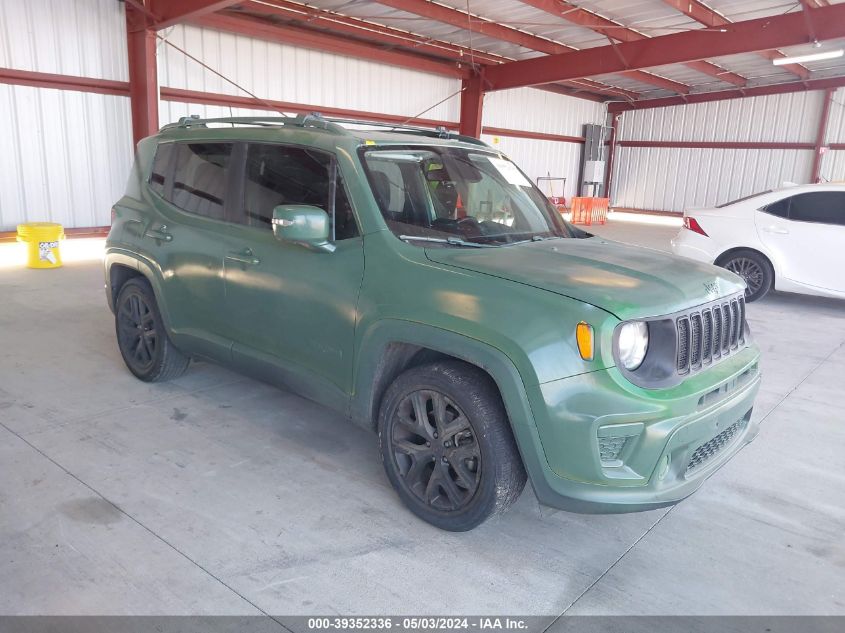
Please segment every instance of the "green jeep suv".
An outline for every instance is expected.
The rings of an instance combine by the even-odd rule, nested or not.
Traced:
[[[757,349],[746,326],[743,281],[724,269],[602,239],[568,224],[523,173],[500,152],[475,139],[445,132],[345,122],[310,115],[286,118],[183,119],[140,142],[126,193],[115,205],[105,258],[106,295],[115,317],[117,342],[128,369],[143,381],[162,381],[182,374],[192,358],[209,359],[316,400],[378,434],[385,471],[403,502],[422,519],[447,530],[469,530],[515,502],[528,479],[542,504],[580,512],[628,512],[667,506],[687,496],[758,433],[750,413],[760,381]]]

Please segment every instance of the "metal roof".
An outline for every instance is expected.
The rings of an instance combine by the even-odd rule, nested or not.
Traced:
[[[272,10],[283,4],[288,12],[297,5],[304,11],[323,11],[322,16],[344,16],[409,34],[407,46],[401,39],[389,49],[421,53],[417,48],[419,41],[456,45],[465,48],[470,62],[473,54],[495,56],[500,59],[485,58],[482,63],[527,59],[548,54],[551,47],[567,47],[575,50],[606,46],[612,41],[642,37],[654,37],[704,29],[708,26],[685,14],[685,4],[663,0],[575,0],[571,2],[548,2],[545,10],[537,7],[540,3],[527,0],[440,0],[434,3],[417,0],[402,2],[380,2],[376,0],[310,0],[306,3],[283,0],[249,0],[229,10],[245,12],[279,23],[286,23],[285,13]],[[766,56],[779,54],[760,52],[738,54],[706,60],[710,65],[694,62],[647,68],[647,72],[683,85],[677,92],[699,93],[735,88],[743,81],[750,87],[845,75],[845,58],[807,63],[800,67],[775,66]],[[716,12],[718,19],[736,22],[802,11],[802,3],[795,0],[696,0],[691,2]],[[641,73],[620,73],[586,78],[610,87],[635,92],[637,99],[676,95],[672,88]],[[511,36],[520,34],[530,36],[517,43],[489,32],[488,24],[509,27]],[[613,21],[595,30],[574,19],[575,11],[586,17]],[[816,51],[811,43],[782,50],[787,56]],[[451,9],[451,23],[434,18],[428,10],[433,5],[436,10]],[[301,21],[292,24],[300,28],[326,31],[326,27]],[[845,40],[821,43],[824,48],[842,47]],[[817,4],[842,4],[845,0],[813,0]],[[367,29],[363,29],[351,37],[367,41]],[[604,98],[617,100],[621,97],[597,90]],[[383,47],[389,45],[373,40],[374,45]],[[581,86],[579,91],[590,92],[590,88]],[[466,27],[461,23],[466,15]],[[796,71],[808,76],[801,78]]]

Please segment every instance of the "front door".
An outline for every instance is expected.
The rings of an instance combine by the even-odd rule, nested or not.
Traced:
[[[243,185],[243,205],[236,247],[224,254],[224,270],[227,316],[234,339],[233,355],[239,363],[261,371],[275,371],[279,381],[290,384],[298,391],[328,405],[342,408],[351,390],[355,325],[357,318],[357,300],[364,269],[363,242],[333,156],[307,148],[274,144],[249,144],[246,149]],[[302,204],[318,206],[333,214],[333,236],[336,249],[331,253],[277,240],[273,235],[271,221],[273,208],[281,204]]]
[[[845,192],[824,190],[793,195],[756,212],[755,222],[760,239],[781,263],[781,274],[787,279],[809,286],[841,292],[845,291],[845,276],[842,271],[845,266]]]

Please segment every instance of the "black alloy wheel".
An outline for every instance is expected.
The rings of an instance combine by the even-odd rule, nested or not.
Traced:
[[[154,313],[143,295],[139,292],[129,292],[124,295],[122,303],[118,307],[117,320],[119,344],[126,360],[136,372],[147,373],[151,369],[157,357],[158,339],[158,330]]]
[[[152,288],[146,278],[136,277],[127,281],[120,290],[115,305],[115,326],[118,344],[123,360],[131,372],[138,378],[147,382],[165,381],[182,375],[191,361],[174,346],[165,329]]]
[[[471,501],[479,486],[482,456],[480,448],[468,419],[456,404],[444,394],[429,390],[417,390],[405,396],[396,409],[390,444],[394,461],[401,476],[402,485],[421,501],[435,510],[448,512],[462,509]]]
[[[378,430],[384,468],[391,483],[402,501],[418,517],[442,529],[453,531],[464,531],[472,529],[494,515],[503,513],[521,494],[527,478],[498,388],[489,375],[473,365],[453,359],[443,360],[411,367],[396,378],[382,398],[378,418]]]

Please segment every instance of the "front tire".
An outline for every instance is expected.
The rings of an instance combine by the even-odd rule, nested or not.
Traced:
[[[441,361],[410,369],[399,376],[384,395],[379,415],[379,436],[383,462],[389,480],[407,507],[420,518],[444,530],[467,531],[477,526],[494,514],[502,513],[520,496],[526,481],[526,476],[498,390],[489,376],[469,364],[458,361]]]
[[[153,291],[148,281],[142,277],[136,277],[127,281],[121,288],[115,305],[115,325],[118,345],[125,364],[136,377],[146,382],[157,382],[170,380],[183,374],[188,366],[190,360],[175,347],[166,332]]]
[[[746,302],[752,302],[762,298],[771,290],[774,280],[774,272],[770,263],[764,256],[754,250],[744,249],[732,253],[718,264],[719,265],[743,278],[747,285],[745,296]]]

